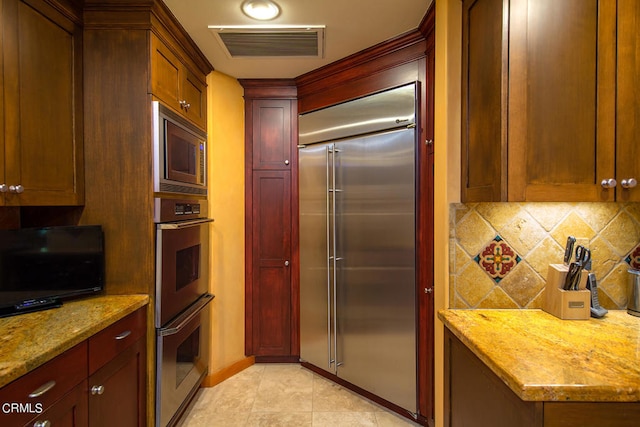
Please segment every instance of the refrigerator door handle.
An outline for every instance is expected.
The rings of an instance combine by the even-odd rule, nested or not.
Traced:
[[[331,146],[327,144],[326,149],[326,238],[327,264],[326,268],[327,274],[327,336],[328,366],[329,370],[334,362],[332,357],[331,332],[331,282],[331,262],[333,258],[331,250],[331,240],[330,235],[331,231],[330,226],[330,194],[331,190],[330,185],[330,158]]]
[[[336,239],[337,235],[336,212],[336,194],[338,191],[336,187],[336,158],[339,150],[334,143],[332,146],[332,174],[331,172],[332,202],[333,206],[331,212],[333,225],[332,230],[333,266],[333,305],[332,303],[333,309],[333,344],[334,372],[337,375],[339,363],[338,360],[338,347],[337,302],[337,262],[338,258],[337,251],[337,244]]]

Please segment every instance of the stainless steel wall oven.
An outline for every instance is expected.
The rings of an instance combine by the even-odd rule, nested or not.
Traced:
[[[209,258],[209,230],[212,219],[208,218],[206,200],[191,200],[156,198],[154,218],[156,225],[156,292],[155,317],[157,354],[156,359],[156,425],[164,427],[174,425],[208,372],[209,322],[209,304],[214,297],[208,293]]]

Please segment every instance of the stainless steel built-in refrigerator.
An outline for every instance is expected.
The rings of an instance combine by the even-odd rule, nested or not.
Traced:
[[[299,177],[300,211],[300,318],[301,359],[415,414],[417,410],[416,324],[415,219],[415,121],[416,85],[412,84],[300,116]]]

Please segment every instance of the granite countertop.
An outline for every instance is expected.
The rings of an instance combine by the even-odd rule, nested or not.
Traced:
[[[622,310],[610,311],[603,319],[575,320],[562,320],[541,310],[440,310],[438,315],[448,329],[459,339],[524,401],[573,401],[640,402],[640,318],[632,316]]]
[[[146,295],[115,295],[111,296],[101,296],[65,302],[62,307],[0,319],[0,388],[59,355],[127,315],[148,304],[150,298]]]

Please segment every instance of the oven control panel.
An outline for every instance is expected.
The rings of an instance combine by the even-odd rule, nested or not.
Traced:
[[[155,198],[154,203],[154,223],[162,223],[180,221],[207,217],[207,200],[201,200],[171,199],[165,198]]]
[[[200,203],[176,203],[175,205],[174,214],[179,216],[186,215],[190,215],[194,214],[199,215],[200,213]]]

